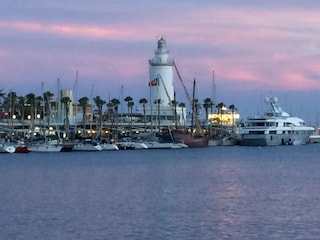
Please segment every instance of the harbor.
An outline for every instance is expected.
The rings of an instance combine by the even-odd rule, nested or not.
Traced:
[[[227,240],[254,240],[319,239],[320,193],[317,189],[320,183],[319,145],[320,141],[320,110],[319,106],[320,76],[320,1],[254,1],[250,0],[206,1],[149,1],[116,0],[100,1],[22,1],[0,0],[0,31],[0,240]]]
[[[318,142],[315,132],[315,128],[307,125],[301,118],[293,117],[281,109],[277,97],[265,97],[265,103],[268,109],[263,116],[243,120],[237,111],[236,104],[227,105],[221,102],[217,103],[210,98],[204,98],[201,104],[201,97],[196,95],[196,79],[193,80],[193,88],[188,90],[175,61],[169,58],[169,52],[165,38],[161,37],[157,42],[157,46],[154,57],[149,60],[149,80],[146,84],[149,89],[149,99],[145,98],[138,99],[140,106],[134,108],[136,103],[131,96],[124,96],[104,100],[101,96],[76,98],[74,91],[60,88],[57,95],[44,89],[44,83],[41,84],[42,94],[37,97],[34,92],[20,97],[14,90],[6,93],[1,89],[1,117],[0,121],[1,141],[0,151],[12,153],[17,152],[25,153],[30,151],[41,152],[91,151],[142,149],[170,149],[216,146],[251,145],[259,146],[278,145],[297,145]],[[180,102],[176,99],[174,84],[174,76],[181,85],[188,103]],[[77,70],[75,85],[79,79]],[[200,116],[201,109],[204,114]],[[123,111],[126,107],[127,111]]]

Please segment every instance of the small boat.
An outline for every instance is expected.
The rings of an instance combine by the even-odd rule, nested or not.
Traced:
[[[28,147],[25,143],[26,142],[22,141],[19,140],[15,145],[16,151],[15,149],[15,153],[29,153],[30,151]]]
[[[15,151],[15,145],[11,142],[6,133],[1,131],[0,134],[0,153],[14,153]]]
[[[153,141],[155,142],[144,142],[148,149],[173,149],[188,148],[188,146],[186,144],[182,143],[177,143],[167,142],[169,143],[163,142],[164,143],[160,142]]]
[[[15,151],[15,153],[29,153],[30,151],[28,147],[23,145],[18,145],[14,148],[16,148]]]
[[[103,151],[106,151],[119,150],[118,146],[116,144],[108,143],[100,143],[100,147],[101,146]]]
[[[209,142],[209,144],[207,145],[212,146],[231,146],[238,145],[239,141],[239,138],[235,136],[227,136],[225,137],[224,137],[220,139],[210,139]]]
[[[72,151],[75,144],[71,142],[62,142],[61,145],[62,143],[62,147],[61,152],[70,152]]]
[[[121,142],[117,142],[116,144],[119,150],[128,150],[143,149],[147,149],[147,146],[143,144],[134,142],[132,141],[119,141]]]
[[[306,126],[305,122],[300,118],[291,116],[286,112],[282,111],[281,107],[278,104],[276,96],[270,98],[266,98],[265,101],[268,105],[269,109],[267,111],[263,116],[259,116],[254,118],[250,118],[245,122],[245,126],[241,128],[241,137],[240,144],[243,145],[259,146],[284,145],[297,145],[306,144],[308,141],[310,136],[314,131],[313,127]]]
[[[103,150],[101,145],[99,143],[92,141],[88,139],[83,142],[79,142],[75,143],[73,147],[73,151],[101,151]]]
[[[62,146],[61,144],[42,143],[41,143],[33,143],[35,144],[31,144],[28,148],[30,151],[31,152],[49,152],[61,152]]]
[[[7,144],[0,144],[0,153],[14,153],[16,149],[15,146]]]

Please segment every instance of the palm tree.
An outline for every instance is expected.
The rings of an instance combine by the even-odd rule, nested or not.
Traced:
[[[232,115],[232,129],[234,125],[234,112],[238,110],[236,109],[234,104],[233,104],[229,106],[230,111],[231,109]]]
[[[120,103],[119,99],[113,98],[110,102],[112,103],[114,116],[113,117],[116,127],[116,133],[117,134],[113,135],[115,139],[115,141],[117,141],[118,135],[118,107]]]
[[[211,108],[212,110],[213,104],[213,103],[211,99],[209,98],[208,98],[204,99],[204,101],[203,106],[205,110],[205,118],[207,122],[208,119],[208,109]]]
[[[50,124],[51,108],[50,104],[53,96],[55,95],[49,91],[48,91],[43,94],[43,99],[45,103],[44,102],[45,107],[45,111],[44,116],[46,116],[47,122],[48,127]]]
[[[65,130],[67,134],[68,137],[69,133],[68,135],[69,131],[69,116],[68,118],[69,112],[69,105],[72,101],[71,100],[67,95],[66,97],[64,97],[60,100],[63,105],[64,105],[65,111],[65,121],[64,119]]]
[[[101,139],[102,135],[101,131],[102,133],[102,110],[103,106],[106,102],[105,100],[101,99],[101,97],[99,96],[97,96],[93,99],[98,109],[99,123],[100,128],[99,131],[100,141]]]
[[[131,100],[133,100],[131,96],[127,96],[124,100],[126,103],[127,101],[128,112],[129,114],[129,107],[130,109],[129,103],[133,101]]]
[[[110,102],[112,103],[114,110],[115,115],[116,113],[116,118],[118,114],[118,107],[120,104],[120,103],[119,99],[113,98]]]
[[[87,107],[89,99],[88,97],[83,97],[78,100],[80,107],[81,105],[82,111],[82,119],[83,129],[85,130],[86,128],[86,115]],[[82,131],[82,137],[84,137],[84,133],[85,131]]]
[[[149,101],[145,98],[141,98],[139,101],[140,105],[141,103],[143,107],[144,121],[144,127],[146,133],[146,105],[148,102]]]
[[[216,106],[218,110],[218,114],[220,114],[219,123],[223,124],[222,123],[221,121],[222,115],[221,117],[222,113],[222,108],[224,107],[224,103],[220,102],[220,103],[216,105]]]

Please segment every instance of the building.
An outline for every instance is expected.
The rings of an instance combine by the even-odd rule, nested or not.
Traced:
[[[228,126],[233,126],[238,124],[240,119],[240,114],[239,114],[235,112],[228,112],[226,107],[224,106],[223,106],[220,111],[219,113],[214,113],[208,114],[208,119],[210,124],[213,125],[218,125],[216,124]]]
[[[176,102],[175,97],[173,81],[173,75],[174,65],[173,61],[169,59],[169,52],[166,41],[162,37],[157,43],[157,48],[155,51],[155,55],[149,62],[149,75],[150,79],[148,83],[149,89],[149,95],[150,95],[146,109],[146,118],[148,122],[151,126],[151,128],[164,127],[178,125],[180,126],[185,124],[186,115],[185,110],[180,108],[174,104]],[[142,109],[137,110],[142,112]]]

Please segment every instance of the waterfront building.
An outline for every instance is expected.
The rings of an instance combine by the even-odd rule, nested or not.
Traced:
[[[240,114],[239,114],[235,112],[228,112],[226,107],[224,105],[218,113],[209,113],[208,116],[209,123],[212,125],[218,125],[216,124],[227,126],[234,126],[238,124],[240,120]]]

